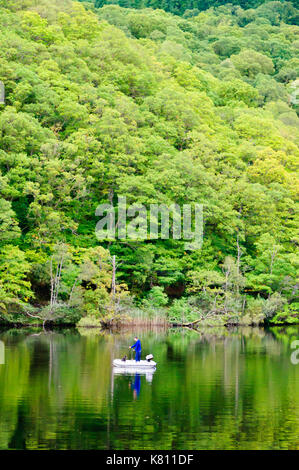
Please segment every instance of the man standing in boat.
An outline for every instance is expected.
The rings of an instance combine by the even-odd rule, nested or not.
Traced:
[[[135,342],[136,343],[128,348],[132,349],[135,349],[135,360],[136,362],[140,362],[141,356],[141,343],[138,337],[134,337]]]

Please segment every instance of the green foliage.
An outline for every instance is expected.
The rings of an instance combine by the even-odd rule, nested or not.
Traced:
[[[21,303],[26,302],[33,297],[33,291],[32,293],[30,282],[26,280],[26,276],[30,270],[30,264],[26,259],[26,255],[18,247],[11,245],[6,245],[0,249],[0,303],[1,309],[5,311],[8,305],[20,304]]]
[[[265,315],[266,319],[268,319],[274,316],[277,311],[281,311],[287,304],[287,303],[286,299],[282,297],[279,293],[275,293],[267,299],[264,304],[263,312]]]
[[[232,55],[231,60],[236,69],[244,76],[251,78],[255,77],[259,73],[267,75],[270,75],[274,73],[274,67],[271,59],[264,55],[260,53],[253,50],[245,50],[236,55]]]
[[[175,299],[169,309],[168,314],[169,321],[172,323],[186,323],[196,321],[199,317],[199,312],[190,305],[190,301],[184,297],[180,299]]]
[[[58,301],[85,314],[102,317],[108,309],[111,318],[117,313],[117,299],[111,300],[111,252],[119,262],[117,270],[118,300],[127,288],[139,298],[154,286],[147,299],[154,309],[167,304],[166,292],[183,292],[195,294],[202,309],[225,315],[244,315],[244,296],[266,297],[278,293],[290,303],[296,301],[298,278],[298,192],[297,161],[299,153],[297,108],[291,99],[298,70],[296,10],[290,2],[272,2],[247,10],[232,4],[206,10],[212,3],[202,4],[203,12],[195,11],[179,16],[153,9],[136,10],[112,5],[97,9],[70,0],[0,2],[0,79],[5,84],[6,102],[0,110],[0,237],[2,258],[1,301],[3,305],[34,299],[48,302],[51,283],[50,265],[59,266],[55,245],[68,246],[60,281]],[[128,203],[153,203],[204,204],[204,241],[202,250],[186,251],[182,240],[116,241],[99,245],[94,233],[97,221],[95,210],[99,203],[116,202],[119,195],[127,196]],[[172,6],[169,10],[181,13],[190,7],[187,1],[180,8]],[[252,8],[261,2],[251,2]],[[151,1],[152,8],[160,6]]]
[[[101,323],[100,319],[94,317],[90,315],[87,316],[83,317],[82,317],[77,324],[77,327],[80,328],[99,328],[102,326]]]
[[[70,307],[67,305],[62,303],[56,307],[55,311],[55,315],[52,314],[50,317],[50,321],[52,321],[57,325],[74,325],[81,319],[82,315],[82,311],[76,308]],[[40,314],[44,313],[39,311]]]
[[[109,301],[109,295],[108,290],[111,286],[111,266],[109,262],[109,252],[101,247],[90,248],[79,254],[79,265],[78,270],[76,270],[77,277],[72,276],[72,286],[69,282],[70,305],[79,308],[84,312],[94,316],[98,316]],[[73,265],[70,269],[74,269]]]
[[[16,215],[12,209],[10,202],[2,198],[0,200],[0,242],[6,242],[13,239],[20,237],[20,230],[16,219]]]
[[[285,305],[283,309],[274,316],[270,321],[270,323],[275,325],[294,324],[299,324],[299,303],[297,302],[296,302],[291,305]]]
[[[168,298],[166,294],[165,293],[163,288],[159,286],[154,286],[149,292],[146,300],[144,301],[145,305],[152,307],[156,308],[155,307],[159,308],[160,307],[164,307],[168,302]]]
[[[163,0],[162,2],[157,0],[88,0],[94,2],[95,8],[100,8],[108,4],[116,4],[126,8],[135,8],[139,9],[148,7],[153,8],[161,8],[172,13],[179,15],[183,15],[187,17],[191,17],[202,11],[214,6],[216,7],[227,4],[234,7],[235,11],[238,11],[238,6],[243,8],[252,9],[261,5],[257,10],[262,17],[266,18],[274,24],[278,23],[282,20],[296,21],[297,16],[296,11],[292,4],[297,5],[297,0],[290,2],[285,2],[286,6],[281,2],[269,2],[266,0],[183,0],[178,2],[177,0]],[[252,14],[251,10],[248,16],[249,18]],[[86,0],[79,0],[85,2]]]

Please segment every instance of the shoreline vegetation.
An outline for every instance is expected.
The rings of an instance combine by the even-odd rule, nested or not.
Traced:
[[[243,315],[239,315],[233,312],[219,314],[211,312],[200,313],[198,309],[192,310],[189,305],[190,299],[181,299],[178,303],[174,302],[171,307],[151,307],[148,303],[145,309],[139,308],[125,309],[125,312],[114,314],[102,312],[101,316],[95,316],[89,315],[81,316],[80,320],[76,321],[76,315],[62,315],[56,314],[43,316],[42,313],[28,316],[20,315],[14,315],[4,318],[3,315],[0,319],[0,326],[27,327],[35,326],[44,328],[61,327],[94,328],[99,329],[147,327],[147,328],[158,327],[164,328],[179,327],[194,329],[205,327],[263,326],[263,327],[276,326],[299,325],[298,305],[290,306],[284,303],[284,309],[278,311],[276,304],[279,299],[275,298],[276,302],[269,315],[269,304],[274,303],[272,299],[265,301],[258,299],[252,310],[248,309]],[[190,308],[186,311],[186,305]],[[77,314],[78,319],[81,314]]]
[[[0,328],[18,328],[37,328],[41,329],[42,328],[46,331],[54,329],[74,328],[83,329],[91,329],[103,331],[124,330],[128,329],[133,330],[137,328],[156,328],[169,329],[173,328],[177,329],[184,328],[191,330],[199,330],[202,328],[212,328],[223,327],[227,328],[238,327],[251,327],[249,328],[261,327],[265,328],[272,327],[299,326],[299,320],[290,321],[286,318],[276,322],[262,323],[232,322],[226,322],[225,319],[217,318],[202,323],[198,322],[189,323],[167,322],[154,323],[149,321],[147,322],[137,322],[129,321],[115,325],[108,325],[102,322],[96,322],[92,319],[83,325],[74,323],[63,323],[57,324],[49,322],[45,325],[42,323],[33,322],[35,323],[7,322],[0,321]]]
[[[46,329],[46,325],[51,326],[76,326],[80,328],[101,328],[106,329],[125,326],[164,327],[184,327],[192,329],[204,326],[258,326],[281,325],[294,325],[299,324],[299,304],[295,302],[289,303],[280,293],[275,293],[265,299],[260,297],[254,298],[243,294],[234,287],[200,292],[193,296],[181,297],[170,302],[169,298],[162,287],[155,285],[144,299],[134,299],[126,290],[122,291],[116,283],[110,293],[105,289],[107,303],[101,306],[98,312],[89,313],[87,309],[85,314],[69,303],[58,301],[58,295],[60,287],[60,280],[51,274],[51,300],[41,308],[30,305],[15,304],[20,311],[13,313],[0,314],[0,325],[7,325],[24,326],[39,325]],[[62,273],[62,265],[56,272]]]
[[[209,0],[204,11],[188,10],[189,1],[174,15],[176,2],[166,1],[168,12],[152,8],[123,8],[119,5],[65,0],[0,0],[0,80],[5,90],[5,100],[0,106],[0,325],[75,325],[82,328],[128,325],[183,325],[187,327],[245,325],[290,325],[299,323],[298,235],[299,87],[299,35],[297,2],[251,1],[251,8]],[[116,207],[119,197],[126,197],[129,206],[142,205],[147,211],[151,204],[188,206],[203,205],[204,231],[202,249],[186,249],[184,241],[173,238],[133,239],[98,240],[94,232],[99,221],[95,211],[101,203]]]

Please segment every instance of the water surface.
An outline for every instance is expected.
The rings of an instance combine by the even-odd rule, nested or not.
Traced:
[[[168,330],[140,331],[144,354],[152,352],[159,366],[154,374],[115,375],[111,365],[113,358],[126,354],[136,332],[103,333],[93,330],[64,330],[37,334],[29,330],[8,330],[0,332],[0,339],[5,345],[5,364],[0,365],[0,449],[241,449],[299,449],[299,365],[293,365],[290,359],[293,350],[289,347],[292,341],[299,338],[299,329],[295,327],[268,330],[253,328],[226,329],[209,328],[198,332],[186,330]]]

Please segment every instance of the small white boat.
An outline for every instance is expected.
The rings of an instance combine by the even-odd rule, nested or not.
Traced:
[[[118,368],[133,369],[144,369],[142,370],[151,369],[155,369],[157,365],[155,361],[151,360],[150,361],[144,360],[139,361],[131,360],[122,361],[121,359],[117,359],[113,360],[113,365]]]

